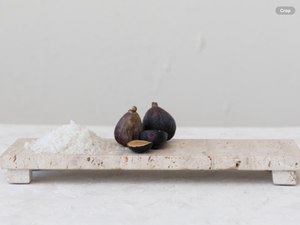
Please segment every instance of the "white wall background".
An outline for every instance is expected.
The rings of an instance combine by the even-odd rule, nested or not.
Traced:
[[[66,124],[72,119],[81,124],[92,125],[115,125],[119,119],[131,106],[136,105],[142,117],[154,100],[173,115],[179,126],[300,126],[300,1],[246,1],[230,0],[226,1],[170,0],[157,1],[151,0],[140,1],[136,0],[55,1],[51,0],[35,1],[31,0],[7,1],[0,0],[0,123]],[[296,13],[290,17],[275,14],[275,8],[282,5],[290,5],[296,7]]]

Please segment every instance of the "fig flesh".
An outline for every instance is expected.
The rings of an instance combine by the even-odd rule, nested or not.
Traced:
[[[140,140],[132,140],[134,141],[130,141],[127,145],[128,148],[133,151],[137,153],[142,153],[147,151],[152,148],[153,143],[151,142]]]
[[[114,133],[115,140],[120,144],[127,147],[127,143],[133,140],[135,140],[139,139],[139,135],[142,130],[143,130],[143,126],[139,114],[135,111],[137,111],[137,109],[134,105],[126,114],[125,113],[121,119],[120,119],[115,128]]]
[[[148,141],[153,143],[152,149],[157,149],[162,148],[167,141],[168,135],[165,131],[149,130],[145,130],[140,133],[140,139],[143,140]]]
[[[143,126],[144,130],[159,130],[164,131],[168,133],[168,140],[169,140],[174,136],[176,129],[176,124],[174,118],[166,111],[160,107],[158,105],[156,102],[152,102],[152,108],[149,109],[146,113],[143,119]]]

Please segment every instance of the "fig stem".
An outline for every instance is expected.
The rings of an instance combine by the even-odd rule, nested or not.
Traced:
[[[135,106],[132,107],[132,108],[127,111],[129,111],[135,113],[137,111],[137,107]]]
[[[157,102],[152,102],[152,107],[155,106],[157,107],[158,106]]]

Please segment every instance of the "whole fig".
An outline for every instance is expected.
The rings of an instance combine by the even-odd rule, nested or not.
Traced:
[[[176,130],[176,124],[174,118],[166,111],[160,107],[158,105],[156,102],[152,102],[152,108],[149,109],[146,113],[143,119],[143,129],[146,130],[160,130],[164,131],[168,133],[168,139],[166,140],[170,140],[174,135]]]
[[[148,141],[153,143],[152,148],[153,149],[157,149],[162,148],[167,141],[168,135],[169,134],[164,131],[158,130],[145,130],[140,133],[140,139],[143,140]]]
[[[143,126],[139,114],[135,111],[137,111],[137,109],[134,105],[126,114],[124,114],[117,124],[114,131],[115,140],[120,144],[127,147],[127,143],[133,140],[135,140],[139,139],[139,135],[142,130],[143,130]]]

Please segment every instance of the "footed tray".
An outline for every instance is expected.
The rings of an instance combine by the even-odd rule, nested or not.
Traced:
[[[294,140],[279,140],[275,139],[261,140],[254,140],[246,139],[242,140],[210,139],[173,139],[167,142],[163,149],[155,150],[151,150],[142,154],[135,153],[128,149],[117,144],[114,139],[107,139],[109,148],[96,154],[72,154],[50,153],[36,153],[23,147],[26,141],[32,141],[32,139],[19,139],[2,154],[0,163],[2,169],[7,169],[7,181],[10,183],[30,183],[32,179],[32,170],[111,170],[115,169],[128,170],[223,170],[227,169],[248,170],[271,170],[274,184],[291,185],[295,185],[297,181],[296,174],[300,164],[300,151]]]

